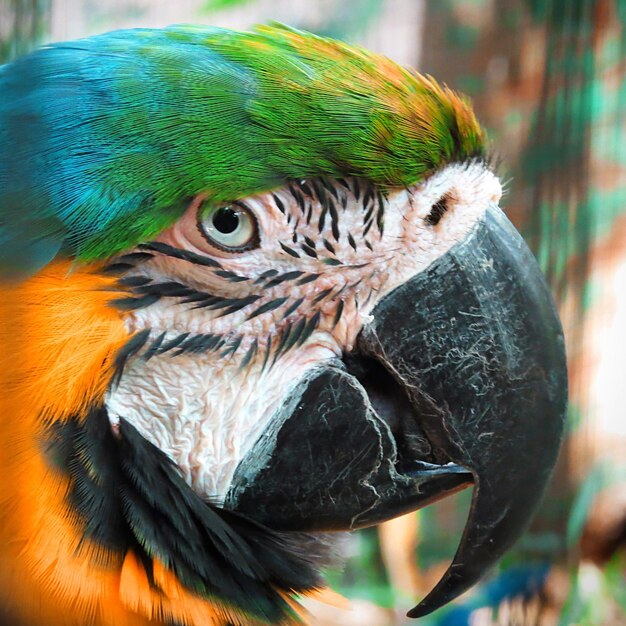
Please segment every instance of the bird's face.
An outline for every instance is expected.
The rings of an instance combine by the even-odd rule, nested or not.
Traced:
[[[191,26],[121,31],[44,48],[1,69],[0,78],[0,277],[9,280],[2,349],[10,407],[2,436],[6,448],[20,441],[6,475],[16,477],[4,510],[12,521],[0,531],[15,550],[6,584],[0,570],[0,593],[13,591],[21,563],[31,567],[27,606],[39,606],[44,595],[67,611],[114,615],[111,606],[176,623],[206,624],[207,609],[219,623],[247,623],[248,616],[282,624],[292,612],[291,594],[308,592],[322,584],[297,531],[347,530],[389,519],[473,484],[474,495],[465,532],[449,571],[413,615],[428,613],[469,587],[518,537],[536,506],[554,464],[563,426],[566,383],[561,329],[548,289],[528,248],[497,207],[501,185],[481,160],[486,140],[467,100],[432,80],[360,48],[277,25],[241,32]],[[82,580],[97,560],[106,579]]]
[[[559,443],[563,406],[563,368],[558,321],[531,255],[496,206],[502,190],[496,177],[482,161],[448,165],[419,184],[405,189],[382,190],[359,178],[297,180],[275,190],[212,207],[201,194],[191,199],[183,216],[155,240],[113,261],[113,271],[123,271],[120,281],[130,293],[117,304],[127,312],[128,329],[145,337],[142,348],[127,363],[105,401],[114,432],[123,418],[176,462],[193,491],[276,528],[296,530],[347,529],[372,524],[433,501],[475,482],[478,486],[468,527],[454,566],[426,607],[431,610],[471,584],[512,542],[539,496]],[[537,454],[545,458],[533,476],[517,471]]]
[[[498,202],[501,191],[496,177],[480,163],[449,166],[419,186],[384,193],[362,180],[294,182],[271,193],[240,199],[224,207],[206,207],[202,195],[193,199],[182,218],[158,238],[152,255],[126,274],[124,281],[133,285],[138,298],[146,294],[160,296],[155,302],[129,314],[128,324],[131,331],[151,330],[143,355],[130,363],[107,401],[112,419],[122,416],[179,464],[192,488],[202,495],[223,501],[238,465],[302,377],[321,364],[350,354],[364,325],[383,296],[421,272],[468,234],[490,204]],[[184,295],[166,290],[173,282],[189,290]]]

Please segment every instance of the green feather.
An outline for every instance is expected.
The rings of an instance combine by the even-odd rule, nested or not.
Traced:
[[[412,186],[446,163],[482,156],[484,149],[483,134],[467,102],[432,79],[406,70],[385,58],[355,47],[274,24],[245,33],[205,27],[177,26],[162,30],[117,31],[88,39],[46,47],[0,70],[0,146],[0,205],[2,220],[0,238],[19,246],[53,239],[64,253],[87,261],[110,256],[151,238],[175,221],[193,196],[205,192],[214,205],[278,187],[290,179],[320,176],[359,176],[383,188]],[[45,232],[29,225],[47,224]]]

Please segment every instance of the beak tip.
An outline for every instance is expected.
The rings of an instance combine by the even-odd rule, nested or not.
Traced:
[[[442,607],[466,591],[477,582],[481,575],[474,575],[452,570],[455,566],[454,561],[449,568],[434,588],[413,608],[407,613],[407,617],[412,618],[419,618],[430,614]],[[464,569],[461,565],[460,570]]]
[[[425,598],[409,611],[406,614],[408,618],[414,619],[424,617],[432,613],[446,604],[449,600],[449,598],[440,598],[433,601],[434,592],[430,592]]]
[[[423,617],[431,612],[429,609],[423,607],[421,603],[420,603],[414,607],[414,608],[407,612],[406,617],[413,619]]]

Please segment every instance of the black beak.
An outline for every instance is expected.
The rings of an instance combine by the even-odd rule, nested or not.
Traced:
[[[563,431],[567,389],[567,380],[562,332],[549,290],[529,249],[498,207],[490,207],[483,219],[466,238],[428,268],[382,299],[373,312],[373,321],[361,331],[356,350],[342,360],[314,370],[298,384],[268,428],[238,467],[226,504],[271,527],[289,530],[345,530],[371,525],[421,507],[474,483],[473,499],[465,530],[454,560],[438,584],[408,616],[417,617],[431,613],[469,588],[493,565],[523,532],[543,493],[556,460]]]

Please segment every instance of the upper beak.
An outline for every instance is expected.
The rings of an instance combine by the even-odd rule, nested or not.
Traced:
[[[422,272],[383,298],[373,311],[373,321],[362,329],[355,350],[343,359],[315,369],[300,381],[262,436],[239,465],[226,504],[271,527],[296,530],[342,530],[371,525],[418,508],[473,483],[474,491],[468,520],[453,562],[434,589],[409,614],[412,618],[428,614],[468,589],[492,566],[522,533],[540,500],[556,460],[563,431],[567,391],[567,379],[562,332],[549,290],[529,249],[499,208],[492,206],[468,237]]]

